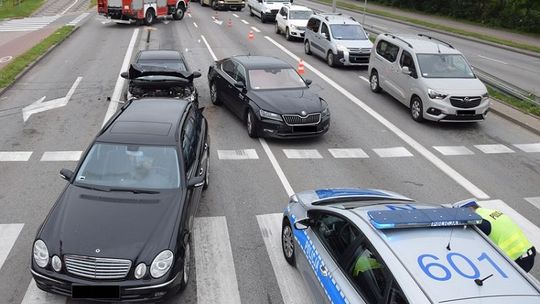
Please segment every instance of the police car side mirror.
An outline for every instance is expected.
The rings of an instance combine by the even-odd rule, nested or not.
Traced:
[[[305,230],[311,225],[311,221],[309,218],[306,218],[302,219],[295,221],[294,225],[295,229],[300,230]]]
[[[129,79],[129,73],[127,72],[122,72],[120,75],[122,78]]]
[[[403,68],[402,66],[402,73],[407,75],[411,75],[412,72],[410,70],[408,66],[404,66]]]

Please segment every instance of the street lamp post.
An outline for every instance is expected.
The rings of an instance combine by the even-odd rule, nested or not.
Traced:
[[[364,3],[364,8],[363,19],[362,23],[364,27],[365,25],[365,20],[366,12],[367,4],[367,0],[365,0]]]
[[[336,11],[336,4],[337,0],[333,0],[332,3],[332,13],[335,13]]]

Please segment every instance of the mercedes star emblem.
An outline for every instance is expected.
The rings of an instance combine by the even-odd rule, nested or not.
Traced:
[[[465,102],[469,102],[469,97],[466,97],[462,100]]]
[[[306,111],[301,111],[301,115],[304,116],[306,116],[307,112],[306,114]]]
[[[100,253],[100,249],[99,248],[95,250],[96,253]]]

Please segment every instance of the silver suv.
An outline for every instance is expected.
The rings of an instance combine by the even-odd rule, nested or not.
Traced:
[[[314,54],[326,59],[329,66],[342,65],[354,65],[367,66],[369,63],[370,53],[373,45],[363,27],[351,17],[340,14],[333,14],[325,13],[312,16],[308,21],[304,39],[304,48],[306,54]]]
[[[479,121],[484,120],[489,110],[490,103],[486,87],[475,75],[472,69],[462,53],[446,42],[423,34],[413,35],[402,35],[380,34],[375,41],[375,47],[372,51],[369,64],[370,86],[372,91],[378,93],[383,89],[395,98],[410,108],[410,112],[413,119],[419,122],[425,119],[436,121]]]

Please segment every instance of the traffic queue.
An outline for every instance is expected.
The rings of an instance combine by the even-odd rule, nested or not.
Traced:
[[[191,70],[182,54],[174,50],[140,51],[124,76],[128,80],[124,105],[102,128],[73,171],[62,169],[60,174],[68,183],[37,233],[33,246],[31,271],[39,289],[69,297],[109,301],[159,301],[184,289],[189,282],[193,224],[204,189],[209,186],[210,152],[209,126],[194,83],[202,74]],[[423,203],[387,190],[356,188],[324,188],[297,193],[291,196],[283,211],[281,241],[284,259],[301,273],[314,303],[540,303],[540,283],[527,273],[534,263],[536,250],[516,224],[499,211],[486,209],[472,199],[454,205]],[[475,75],[463,55],[450,44],[426,35],[418,36],[378,35],[374,48],[361,25],[346,15],[315,14],[308,8],[286,4],[277,9],[254,8],[250,0],[249,9],[263,20],[277,20],[276,33],[285,33],[286,39],[303,38],[306,53],[320,56],[330,65],[356,65],[368,67],[371,91],[378,93],[383,90],[409,106],[413,120],[476,121],[484,119],[489,107],[487,92]],[[207,76],[211,103],[216,106],[223,105],[243,122],[249,137],[294,138],[320,136],[330,131],[330,110],[327,102],[310,89],[311,80],[304,79],[293,66],[276,57],[244,55],[220,59],[210,66]]]

